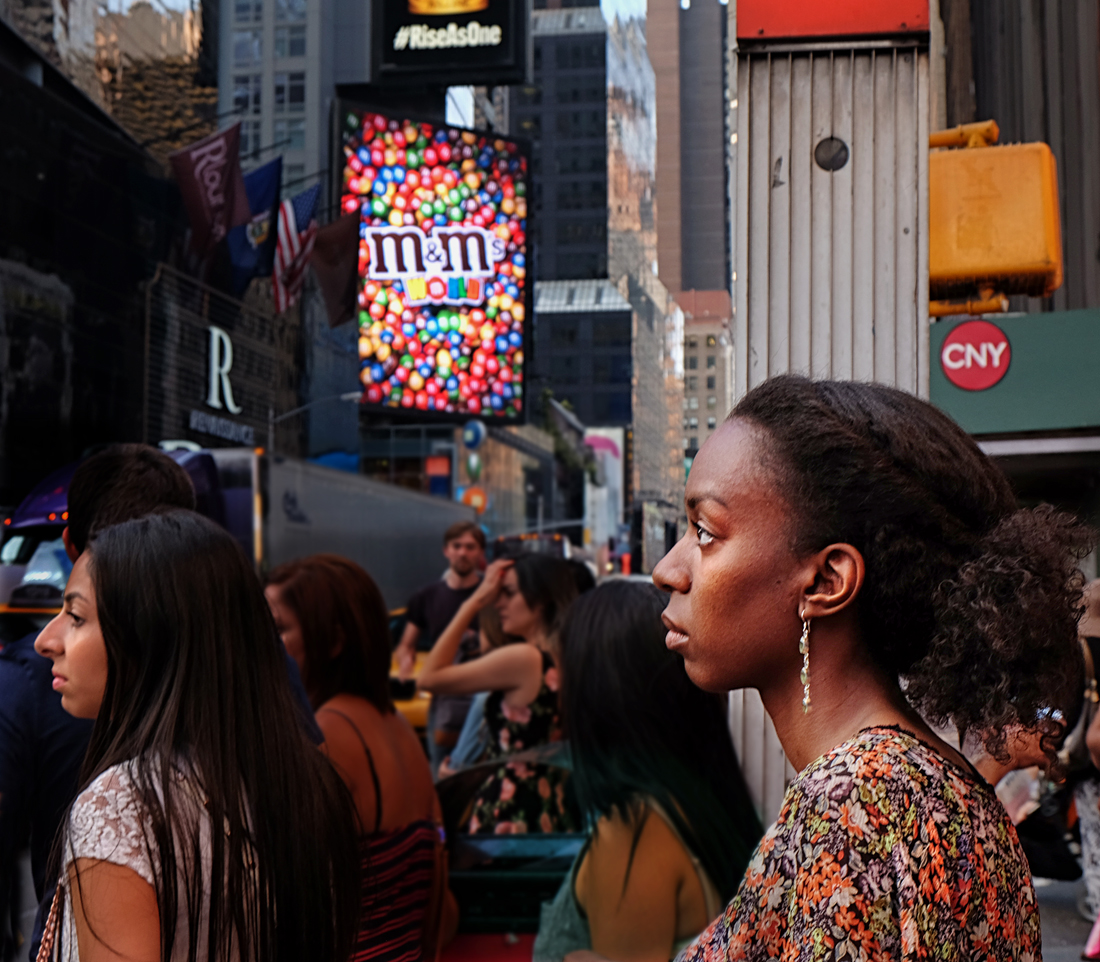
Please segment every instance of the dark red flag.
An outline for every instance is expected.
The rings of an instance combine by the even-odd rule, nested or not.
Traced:
[[[240,126],[238,122],[170,155],[169,159],[177,180],[192,229],[192,248],[198,256],[204,257],[225,237],[231,227],[248,223],[251,216],[239,160]]]
[[[314,243],[311,263],[324,300],[330,325],[334,327],[353,318],[355,314],[358,258],[359,212],[342,217],[327,225],[318,229]]]

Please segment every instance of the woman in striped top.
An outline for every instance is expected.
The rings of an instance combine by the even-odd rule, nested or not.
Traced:
[[[281,565],[272,572],[265,592],[284,644],[297,663],[325,738],[325,750],[353,793],[360,822],[363,879],[359,931],[351,961],[415,962],[434,958],[438,950],[444,903],[450,903],[442,854],[441,815],[427,760],[412,727],[393,707],[389,692],[390,643],[386,608],[377,586],[363,568],[336,555],[318,555]]]

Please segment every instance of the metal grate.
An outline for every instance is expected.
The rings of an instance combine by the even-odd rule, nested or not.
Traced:
[[[236,300],[162,263],[146,290],[146,368],[143,437],[148,444],[167,439],[185,439],[210,447],[266,445],[269,409],[277,413],[298,405],[296,358],[300,325],[298,310],[276,316]],[[211,350],[217,350],[224,365],[226,357],[225,339],[214,349],[212,329],[220,330],[231,345],[232,364],[226,375],[238,413],[229,409],[220,378],[211,373]],[[282,428],[279,450],[284,453],[297,448],[294,425]],[[213,394],[222,407],[210,405],[212,378],[219,381]]]

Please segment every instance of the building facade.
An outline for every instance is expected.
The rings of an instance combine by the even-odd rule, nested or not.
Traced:
[[[648,571],[675,537],[683,487],[681,417],[683,389],[683,313],[657,275],[656,80],[647,52],[645,21],[639,17],[606,21],[599,6],[565,7],[534,11],[534,83],[510,91],[510,130],[535,140],[534,225],[538,257],[532,398],[547,393],[568,405],[585,426],[624,429],[624,498],[634,531],[633,552]]]
[[[682,425],[685,472],[698,451],[730,411],[733,401],[732,343],[730,336],[730,297],[725,291],[685,291],[676,298],[684,313],[684,377],[685,387]]]
[[[533,84],[513,88],[509,101],[511,132],[533,140],[534,240],[537,278],[541,280],[584,280],[607,277],[607,26],[598,5],[568,9],[534,11],[532,25],[534,47]]]
[[[660,278],[669,290],[729,290],[729,217],[726,158],[728,99],[726,74],[727,6],[716,0],[683,3],[676,0],[651,0],[648,6],[646,40],[656,79],[655,93],[657,136],[656,190],[658,197],[658,261]]]

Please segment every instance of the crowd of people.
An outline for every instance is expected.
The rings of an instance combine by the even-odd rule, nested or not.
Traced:
[[[1037,761],[1057,771],[1057,750],[1082,713],[1081,560],[1092,547],[1092,532],[1051,507],[1019,508],[1004,475],[952,421],[922,400],[883,386],[783,376],[751,390],[697,455],[685,491],[689,530],[653,572],[653,584],[595,579],[585,566],[534,553],[484,564],[485,534],[470,522],[445,532],[446,574],[409,601],[407,627],[394,648],[384,599],[368,572],[345,558],[320,554],[274,568],[262,582],[231,535],[195,513],[189,478],[170,458],[142,445],[116,446],[85,459],[72,480],[65,544],[74,564],[61,611],[41,632],[0,652],[0,841],[29,833],[39,914],[30,959],[246,962],[436,959],[459,922],[446,871],[452,835],[580,832],[585,841],[555,898],[543,906],[535,962],[779,959],[1041,959],[1040,920],[1027,860],[1010,818],[986,776]],[[724,693],[744,687],[758,690],[796,774],[774,825],[761,826],[731,742]],[[391,664],[434,697],[425,746],[391,699]]]

